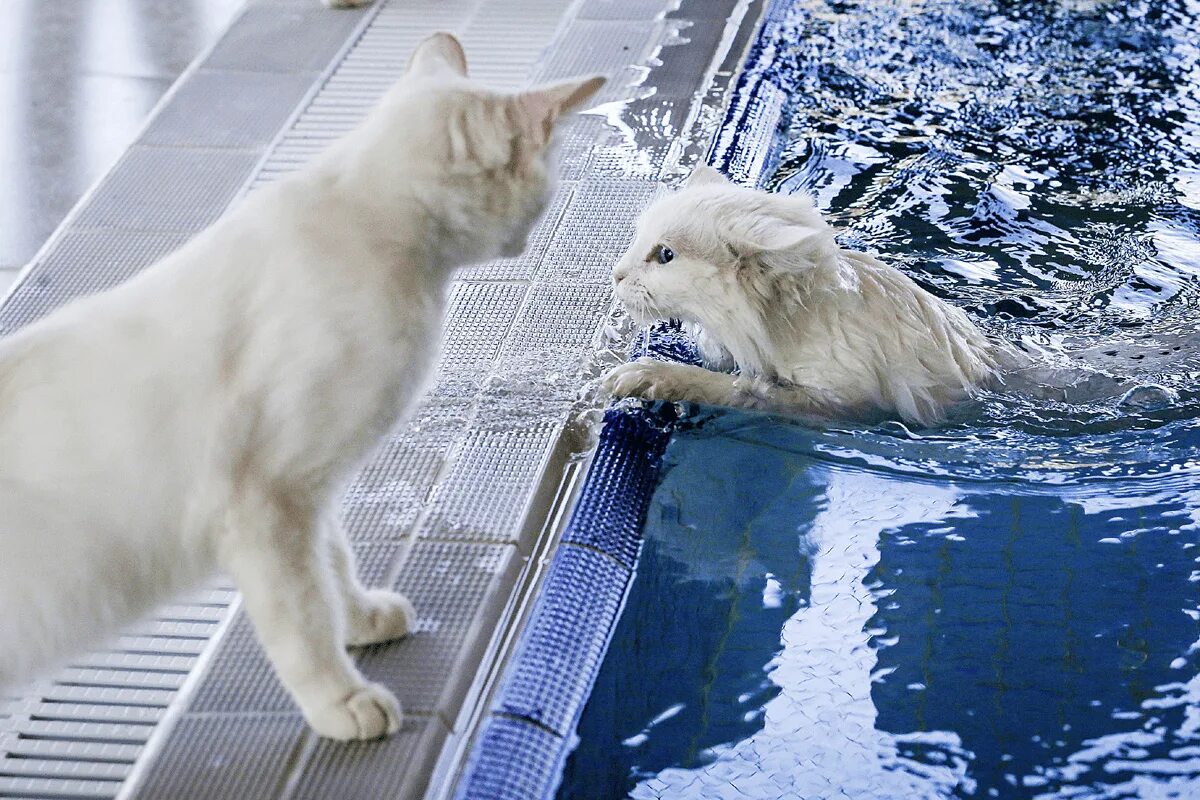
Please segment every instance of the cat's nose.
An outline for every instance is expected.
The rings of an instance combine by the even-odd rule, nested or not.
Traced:
[[[618,285],[626,278],[628,274],[627,270],[622,267],[615,267],[613,273],[613,280],[614,286]]]

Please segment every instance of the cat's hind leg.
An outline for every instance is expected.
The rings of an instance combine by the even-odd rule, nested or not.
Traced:
[[[324,536],[336,582],[346,614],[346,630],[345,643],[351,646],[358,646],[386,642],[404,637],[413,631],[416,623],[416,613],[412,603],[403,595],[386,589],[364,587],[357,577],[354,554],[340,525],[331,513],[325,522]]]
[[[318,515],[306,503],[242,487],[230,511],[229,525],[219,549],[221,559],[243,595],[244,604],[260,641],[280,679],[296,701],[309,724],[320,735],[341,740],[377,738],[398,731],[402,720],[400,705],[390,690],[367,681],[356,669],[345,649],[346,629],[345,612]]]

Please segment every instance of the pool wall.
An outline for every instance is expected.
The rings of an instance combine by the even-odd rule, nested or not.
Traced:
[[[457,800],[554,797],[568,756],[575,746],[575,732],[618,622],[635,575],[646,513],[659,480],[663,454],[677,418],[674,405],[624,401],[606,411],[597,447],[576,504],[545,577],[536,602],[458,783]],[[762,6],[738,72],[725,99],[723,119],[704,159],[740,185],[761,186],[777,165],[781,126],[787,119],[788,92],[773,79],[773,67],[780,54],[767,43],[776,41],[788,3],[777,0]],[[632,360],[647,354],[663,360],[698,363],[697,352],[677,324],[664,324],[645,333],[630,350]]]

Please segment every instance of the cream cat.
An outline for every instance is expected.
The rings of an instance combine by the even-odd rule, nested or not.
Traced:
[[[373,738],[399,729],[400,706],[388,689],[365,681],[344,646],[382,642],[410,632],[415,610],[401,594],[361,586],[335,511],[340,490],[425,384],[440,336],[446,290],[456,266],[520,252],[553,187],[550,139],[555,120],[596,92],[603,78],[578,79],[512,96],[490,92],[468,81],[463,50],[453,37],[440,33],[418,46],[403,77],[364,123],[304,171],[256,192],[191,242],[121,288],[77,302],[0,342],[0,688],[13,685],[88,645],[221,567],[231,574],[274,669],[318,734],[339,739]]]
[[[605,386],[613,395],[787,411],[824,416],[894,415],[926,426],[942,419],[948,409],[995,379],[1006,351],[986,338],[960,310],[930,295],[899,271],[866,254],[839,249],[831,229],[806,197],[769,194],[735,186],[713,168],[698,166],[682,190],[655,202],[641,216],[634,242],[613,270],[616,294],[636,321],[675,318],[693,326],[704,362],[715,370],[737,368],[739,375],[645,358],[617,367],[605,377]]]

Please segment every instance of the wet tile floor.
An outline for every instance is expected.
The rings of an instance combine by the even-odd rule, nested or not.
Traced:
[[[0,177],[0,295],[6,291],[21,270],[91,184],[104,173],[132,141],[151,110],[192,59],[221,34],[244,0],[8,0],[0,5]]]

